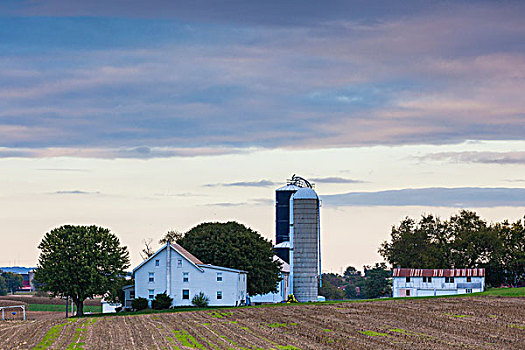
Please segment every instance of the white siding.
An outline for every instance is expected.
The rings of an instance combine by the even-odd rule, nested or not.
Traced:
[[[462,294],[466,293],[466,288],[460,288],[466,284],[473,286],[479,285],[479,288],[468,288],[472,289],[472,293],[481,292],[484,290],[484,277],[470,277],[471,281],[467,283],[467,277],[454,277],[454,282],[450,283],[445,283],[445,277],[432,277],[430,282],[423,282],[423,277],[410,277],[410,282],[406,282],[406,277],[393,277],[393,296],[398,297],[402,296],[402,290],[410,290],[410,296],[422,296],[443,295]]]
[[[247,290],[247,277],[246,273],[236,270],[228,269],[206,265],[195,265],[184,257],[174,249],[171,249],[171,276],[170,290],[167,290],[167,250],[164,248],[151,259],[135,270],[135,298],[142,297],[148,299],[149,290],[154,288],[154,295],[165,292],[173,298],[173,306],[191,306],[193,297],[202,291],[209,299],[209,306],[236,306],[245,303]],[[154,271],[155,275],[155,282],[149,282],[149,273]],[[189,290],[189,299],[183,299],[183,290]],[[222,281],[217,281],[217,272],[222,273]],[[217,299],[217,292],[222,291],[222,299]],[[185,272],[188,274],[188,282],[183,281]],[[156,266],[155,260],[159,260],[159,266]],[[182,264],[178,263],[182,259]]]

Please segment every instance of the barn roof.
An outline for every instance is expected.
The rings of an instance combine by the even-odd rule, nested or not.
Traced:
[[[395,268],[393,271],[393,277],[485,277],[485,268],[461,269],[421,269],[399,268]]]

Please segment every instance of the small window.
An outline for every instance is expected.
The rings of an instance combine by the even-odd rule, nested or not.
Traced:
[[[445,277],[445,283],[454,283],[454,277]]]
[[[432,278],[430,277],[423,277],[423,282],[426,283],[430,283],[432,282]]]
[[[409,283],[410,281],[410,277],[406,277],[406,283]]]
[[[467,277],[466,280],[466,282],[470,283],[471,281],[471,277]]]
[[[149,289],[148,292],[149,292],[148,295],[149,299],[152,300],[154,299],[154,289]]]
[[[410,290],[406,290],[406,294],[404,295],[409,296],[410,296]]]
[[[188,289],[184,289],[183,291],[182,289],[182,299],[189,300],[189,291]]]
[[[472,293],[472,289],[466,289],[466,293]]]
[[[160,266],[160,260],[156,259],[158,260],[155,260],[155,266],[158,267]]]
[[[217,299],[222,299],[222,291],[217,291]]]
[[[188,272],[184,272],[183,275],[183,282],[189,282],[189,274]]]
[[[154,282],[154,274],[155,273],[151,272],[149,274],[149,282],[152,283]]]
[[[178,259],[177,262],[177,267],[181,268],[183,263],[182,260],[183,259]]]
[[[423,277],[423,283],[426,283],[427,281],[427,277]]]
[[[222,273],[223,272],[218,272],[217,275],[217,281],[220,282],[223,280]]]

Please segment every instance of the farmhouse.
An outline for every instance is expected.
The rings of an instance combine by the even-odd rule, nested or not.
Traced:
[[[236,306],[245,304],[247,289],[247,272],[240,270],[205,264],[182,247],[175,243],[167,243],[153,255],[138,266],[133,271],[135,286],[124,288],[126,298],[125,306],[129,307],[132,298],[142,297],[148,299],[150,304],[157,294],[165,293],[173,299],[172,306],[190,306],[194,296],[202,292],[208,297],[210,306]]]
[[[446,295],[461,294],[477,292],[481,292],[484,290],[485,274],[485,269],[481,268],[469,269],[419,269],[397,268],[393,270],[393,297],[400,297],[427,296]]]

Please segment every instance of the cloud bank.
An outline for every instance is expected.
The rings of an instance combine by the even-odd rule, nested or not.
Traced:
[[[437,153],[433,153],[422,157],[419,157],[423,160],[443,160],[457,162],[492,164],[510,164],[525,165],[525,152],[441,152]]]
[[[431,188],[409,189],[394,190],[373,192],[352,192],[340,194],[321,196],[325,207],[336,206],[418,206],[441,207],[477,208],[480,207],[499,207],[503,206],[516,207],[525,207],[525,188],[493,188],[464,187],[460,188]]]
[[[148,158],[223,154],[248,149],[349,147],[367,145],[441,144],[459,143],[468,140],[522,140],[525,133],[525,100],[521,94],[525,89],[525,4],[521,2],[400,2],[339,1],[329,2],[208,2],[134,1],[76,1],[51,0],[43,2],[9,1],[0,3],[0,27],[3,33],[0,49],[0,157],[45,157]]]

